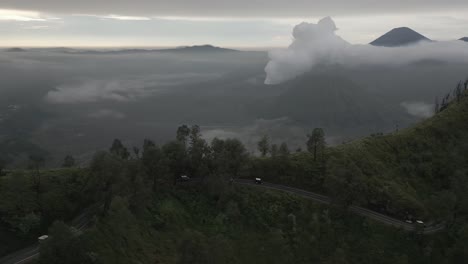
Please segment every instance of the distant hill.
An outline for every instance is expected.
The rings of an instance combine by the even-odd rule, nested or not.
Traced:
[[[389,47],[393,47],[404,46],[414,44],[421,41],[431,41],[430,39],[411,29],[407,27],[402,27],[398,28],[395,28],[370,43],[371,45],[376,46]]]
[[[5,51],[10,52],[24,52],[28,50],[24,49],[15,47],[14,48],[10,48],[5,50]]]
[[[223,48],[210,45],[202,45],[198,46],[187,46],[174,48],[162,49],[143,49],[137,48],[129,49],[107,50],[86,50],[64,49],[49,49],[49,51],[60,52],[70,54],[125,54],[148,53],[216,53],[233,52],[237,52],[237,50]]]
[[[468,42],[468,37],[464,37],[460,39],[459,40],[463,41]]]
[[[174,49],[170,49],[160,50],[158,51],[169,52],[203,52],[201,53],[208,52],[236,52],[237,50],[223,48],[210,45],[194,45],[196,46],[179,47]]]

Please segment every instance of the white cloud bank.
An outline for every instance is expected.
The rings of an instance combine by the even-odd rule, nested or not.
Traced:
[[[45,19],[39,12],[33,11],[16,10],[8,9],[0,9],[0,21],[20,21],[24,22],[33,21],[46,21],[46,17]]]
[[[197,82],[217,79],[221,75],[212,73],[207,74],[193,73],[181,73],[179,74],[156,74],[150,75],[125,77],[117,79],[93,80],[88,79],[73,83],[63,84],[48,92],[45,97],[45,100],[50,103],[61,104],[86,103],[92,103],[102,101],[124,102],[133,101],[160,93],[163,93],[174,90],[175,87],[187,84],[192,84]]]
[[[270,60],[265,69],[266,75],[265,84],[277,84],[286,81],[311,70],[316,66],[337,64],[350,67],[365,64],[393,65],[406,64],[422,60],[436,60],[454,62],[468,62],[468,47],[467,43],[460,41],[434,42],[423,42],[409,46],[392,48],[380,47],[376,47],[369,45],[353,45],[344,40],[336,34],[337,28],[334,22],[329,16],[319,21],[317,24],[304,22],[295,26],[292,35],[294,40],[287,49],[272,50],[269,54]]]
[[[52,103],[77,103],[96,102],[101,100],[118,101],[122,102],[125,101],[130,101],[145,95],[145,91],[146,83],[134,80],[88,80],[78,84],[62,85],[56,88],[56,90],[51,91],[50,90],[46,96],[46,100]]]
[[[401,105],[409,114],[416,117],[425,118],[431,117],[434,113],[434,106],[433,104],[429,104],[422,102],[402,102]]]

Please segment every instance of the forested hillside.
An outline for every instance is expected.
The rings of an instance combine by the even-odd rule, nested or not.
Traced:
[[[160,146],[149,140],[144,141],[142,147],[129,148],[116,138],[109,150],[96,153],[88,168],[74,168],[74,159],[70,156],[65,157],[63,169],[42,170],[43,159],[31,156],[29,170],[8,170],[0,179],[1,255],[34,241],[35,237],[47,233],[50,237],[41,245],[39,263],[342,263],[462,263],[467,256],[468,226],[468,160],[465,154],[468,150],[468,96],[461,84],[451,100],[444,98],[435,116],[413,127],[386,135],[378,134],[336,147],[326,147],[323,129],[316,128],[308,137],[306,150],[290,150],[286,144],[272,144],[266,134],[258,143],[258,155],[250,155],[241,142],[235,139],[215,139],[209,143],[203,139],[198,126],[179,126],[174,140]],[[434,235],[423,235],[394,228],[351,214],[345,208],[352,204],[358,204],[401,219],[416,217],[425,221],[445,223],[446,229]],[[329,195],[333,201],[331,206],[323,206],[296,196],[231,184],[231,179],[255,177]],[[95,213],[85,217],[85,224],[71,228],[74,218],[93,207]],[[181,175],[187,175],[192,179],[184,181]]]

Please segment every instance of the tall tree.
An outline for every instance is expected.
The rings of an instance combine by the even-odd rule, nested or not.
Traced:
[[[163,157],[163,154],[160,148],[151,140],[145,139],[143,144],[142,161],[144,167],[148,176],[152,178],[152,187],[153,191],[156,191],[158,183],[158,178],[162,172],[161,165],[161,161]]]
[[[90,164],[91,178],[94,182],[90,185],[97,189],[95,191],[98,200],[104,200],[104,215],[108,212],[113,198],[117,193],[122,184],[125,174],[125,164],[120,157],[103,151],[95,154],[93,159]]]
[[[286,143],[284,142],[280,145],[279,150],[279,155],[283,157],[286,157],[290,155],[290,151]]]
[[[38,201],[39,202],[40,202],[41,184],[41,176],[40,169],[45,163],[45,158],[40,155],[34,154],[29,156],[29,168],[33,170],[34,174],[33,179],[34,183],[33,187],[36,193],[36,197]],[[40,203],[39,206],[41,207]]]
[[[190,161],[190,171],[192,176],[202,176],[207,172],[202,172],[203,169],[206,162],[206,158],[208,154],[209,150],[208,146],[205,140],[201,137],[200,128],[198,125],[193,125],[190,131],[190,144],[188,150],[189,157]]]
[[[265,157],[268,153],[270,150],[270,146],[269,139],[267,135],[264,135],[261,139],[257,144],[258,149],[262,156]]]
[[[68,155],[66,156],[65,156],[62,167],[69,168],[73,167],[74,165],[75,167],[75,160],[72,155]]]
[[[324,130],[321,128],[315,128],[312,133],[312,134],[307,135],[308,139],[307,144],[308,152],[313,153],[314,159],[314,161],[316,161],[319,154],[323,156],[324,151],[325,147],[325,139]]]
[[[176,140],[180,142],[183,142],[185,146],[186,145],[188,138],[191,132],[190,128],[186,125],[182,125],[177,129]]]
[[[113,143],[110,149],[110,153],[113,154],[118,157],[125,160],[129,158],[130,157],[130,153],[127,149],[122,143],[119,139],[114,139]]]
[[[272,143],[270,152],[272,157],[274,157],[278,156],[279,152],[279,148],[277,144],[273,144]]]
[[[172,175],[174,186],[176,183],[178,178],[186,172],[187,164],[187,155],[185,147],[183,142],[177,141],[173,141],[168,143],[167,143],[162,146],[163,156],[164,157],[162,161],[164,167],[168,169],[168,174]]]
[[[212,154],[211,152],[211,157],[213,169],[215,174],[220,175],[227,175],[236,178],[239,174],[248,157],[247,151],[244,146],[239,140],[235,139],[229,139],[223,140],[216,138],[211,143]]]
[[[5,168],[6,166],[6,162],[2,159],[0,159],[0,176],[2,176]]]

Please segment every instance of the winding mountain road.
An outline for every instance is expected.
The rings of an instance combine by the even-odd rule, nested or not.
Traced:
[[[373,219],[373,220],[409,231],[419,231],[423,234],[431,234],[443,230],[446,226],[443,224],[433,225],[424,227],[420,230],[415,224],[410,224],[404,221],[382,214],[376,212],[368,209],[356,206],[351,206],[347,209],[352,212],[358,215]],[[322,203],[326,204],[330,204],[331,200],[329,197],[318,194],[300,189],[295,188],[287,186],[275,184],[264,182],[262,184],[258,184],[251,180],[237,179],[233,183],[248,186],[276,190],[290,193],[294,194]]]
[[[286,192],[304,197],[311,200],[325,204],[330,204],[331,200],[329,197],[303,190],[287,186],[263,182],[262,184],[257,184],[251,180],[237,179],[233,183],[256,188],[262,188]],[[356,206],[350,206],[349,211],[361,216],[369,218],[379,222],[409,231],[418,231],[416,225],[407,223],[398,219],[387,216],[368,209]],[[37,243],[29,247],[21,250],[20,250],[2,258],[0,258],[0,264],[23,264],[28,263],[35,259],[39,256],[39,244]],[[84,212],[75,218],[72,222],[72,226],[79,230],[85,229],[91,220],[89,215],[100,206],[95,206],[89,208]],[[419,230],[422,234],[431,234],[443,230],[446,225],[441,224],[424,227],[426,228]]]

